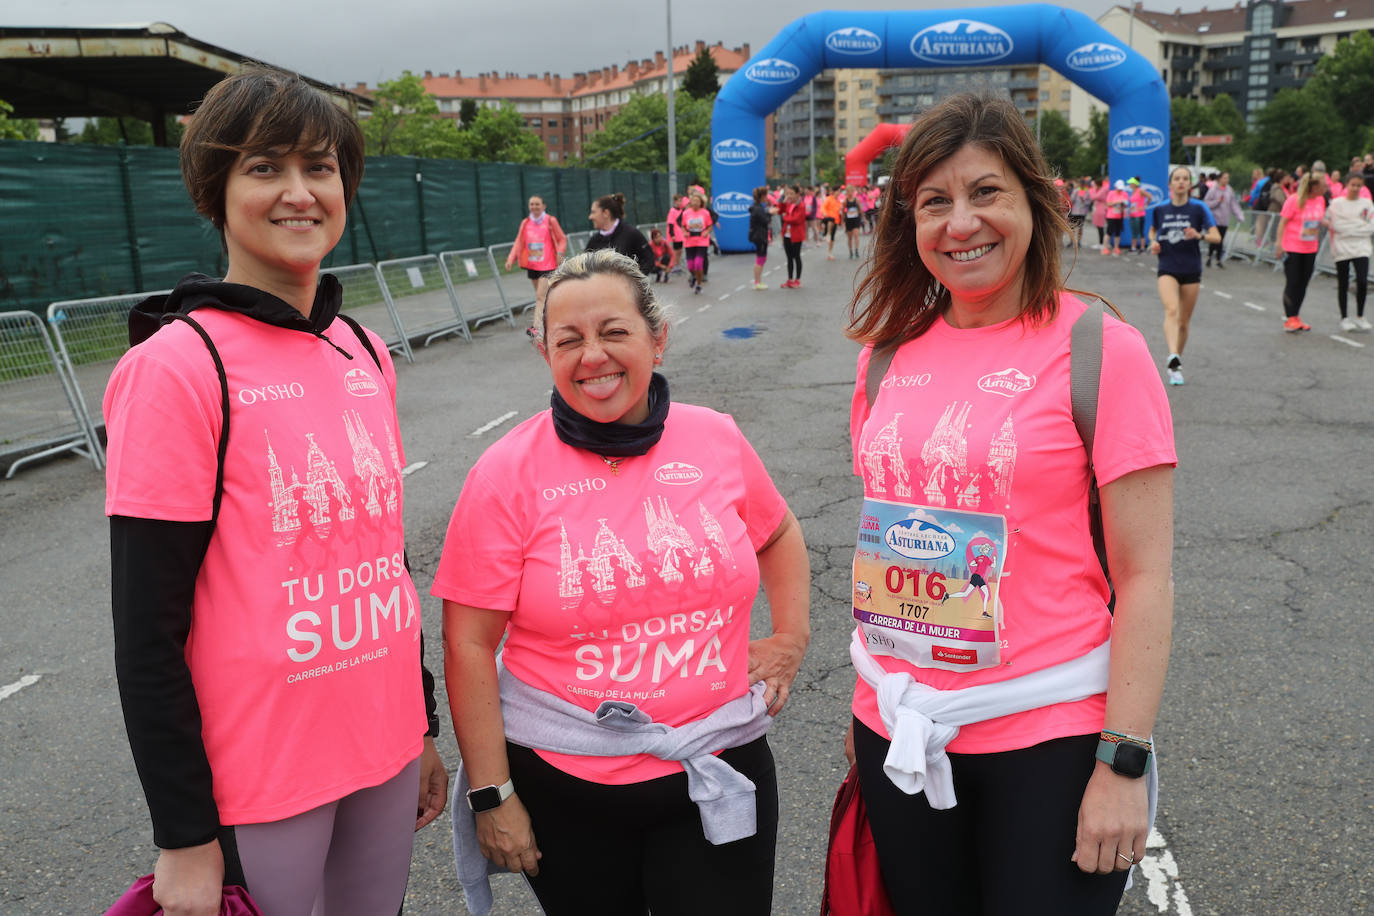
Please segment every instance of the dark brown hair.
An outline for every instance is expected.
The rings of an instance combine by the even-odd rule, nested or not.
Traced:
[[[206,95],[189,121],[180,145],[181,166],[184,181],[197,211],[223,232],[225,217],[225,188],[232,169],[240,156],[276,151],[333,150],[338,160],[346,207],[352,201],[363,174],[365,140],[355,120],[326,94],[292,73],[257,64],[216,84]]]
[[[624,218],[626,200],[623,193],[618,192],[600,197],[594,202],[597,207],[609,213],[613,219],[620,220]]]
[[[950,304],[950,294],[927,269],[918,254],[914,205],[921,180],[939,165],[971,143],[997,154],[1022,183],[1032,216],[1032,234],[1024,265],[1022,320],[1038,323],[1048,321],[1057,313],[1060,278],[1060,242],[1067,228],[1053,176],[1019,110],[1010,101],[979,93],[961,93],[926,111],[911,127],[893,165],[889,194],[883,194],[871,265],[850,302],[848,335],[858,341],[880,345],[919,337]]]
[[[753,191],[753,198],[756,203],[764,200],[768,192],[768,188],[766,185],[757,187]]]

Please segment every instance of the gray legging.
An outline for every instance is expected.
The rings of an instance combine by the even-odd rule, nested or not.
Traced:
[[[280,821],[235,826],[234,832],[239,858],[250,894],[265,914],[307,914],[337,916],[374,916],[398,913],[404,899],[411,857],[419,787],[419,758],[415,759],[388,781]]]

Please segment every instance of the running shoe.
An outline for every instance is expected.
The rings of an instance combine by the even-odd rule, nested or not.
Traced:
[[[835,258],[833,254],[829,254],[828,256],[827,254],[827,260],[829,261],[833,261],[836,259]]]
[[[1166,364],[1166,368],[1173,370],[1174,369],[1181,369],[1181,356],[1176,353],[1172,353],[1169,358]]]
[[[1354,319],[1348,317],[1340,319],[1339,326],[1342,331],[1354,331],[1358,329],[1358,325]]]
[[[1222,260],[1218,259],[1215,264],[1216,269],[1220,270],[1224,269],[1224,264]]]
[[[1180,369],[1170,368],[1167,371],[1169,385],[1180,386],[1184,384],[1184,376]]]
[[[1311,326],[1302,321],[1299,316],[1290,316],[1285,322],[1283,327],[1284,331],[1290,333],[1310,330]]]
[[[1112,254],[1114,256],[1121,256],[1121,249],[1118,247],[1113,249]]]
[[[1357,316],[1354,320],[1358,330],[1367,332],[1373,330],[1374,330],[1374,326],[1366,319],[1362,316]]]
[[[762,282],[753,284],[753,289],[758,290],[764,290],[768,289],[767,284],[761,283]]]
[[[792,280],[792,289],[800,289],[802,285],[800,279]]]

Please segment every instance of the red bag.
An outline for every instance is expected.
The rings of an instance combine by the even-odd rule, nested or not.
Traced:
[[[896,916],[886,891],[855,767],[851,767],[838,791],[832,811],[821,911],[821,916]]]
[[[149,874],[138,879],[115,903],[107,912],[105,916],[157,916],[164,912],[153,899],[153,875]],[[242,886],[225,886],[219,916],[262,916],[261,911]]]

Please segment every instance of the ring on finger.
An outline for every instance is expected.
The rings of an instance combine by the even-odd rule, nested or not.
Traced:
[[[1118,851],[1116,856],[1126,862],[1127,862],[1128,866],[1135,864],[1135,858],[1133,853],[1129,856],[1125,855]]]

